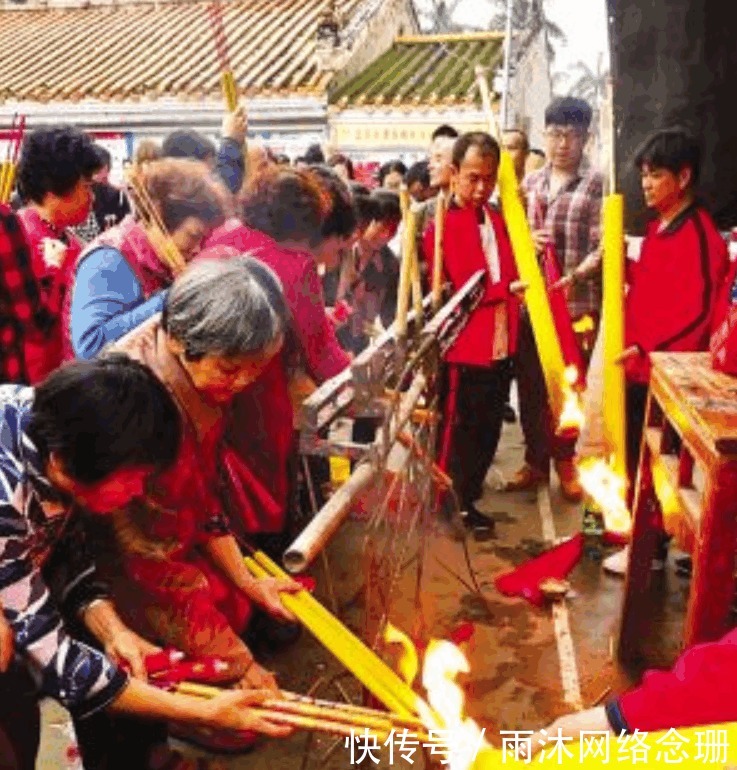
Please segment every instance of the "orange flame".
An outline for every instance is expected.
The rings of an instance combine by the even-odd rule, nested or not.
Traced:
[[[579,394],[573,389],[573,384],[577,382],[578,378],[578,369],[574,366],[570,366],[565,369],[563,388],[564,400],[559,420],[558,429],[558,433],[579,433],[585,421],[585,417],[583,411]]]
[[[452,770],[470,770],[474,767],[476,758],[480,752],[490,747],[484,736],[484,732],[473,719],[465,715],[465,695],[455,680],[459,673],[470,673],[469,662],[461,650],[452,642],[432,640],[428,646],[423,665],[423,685],[427,691],[429,703],[437,716],[422,715],[429,730],[439,735],[447,761],[442,763]]]
[[[384,639],[387,643],[401,645],[401,651],[397,666],[398,672],[405,682],[411,686],[416,679],[419,669],[419,660],[417,650],[410,638],[403,632],[388,622],[383,633]]]
[[[671,482],[667,472],[660,461],[652,464],[652,471],[653,485],[660,505],[664,514],[674,514],[681,512],[681,505],[679,501],[678,495]]]
[[[609,462],[602,458],[585,458],[578,463],[579,478],[582,486],[586,492],[602,510],[607,531],[614,533],[629,533],[631,529],[631,517],[625,501],[625,481],[614,471]]]

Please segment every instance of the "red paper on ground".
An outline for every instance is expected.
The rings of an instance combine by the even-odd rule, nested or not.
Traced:
[[[555,547],[528,561],[511,571],[503,574],[495,579],[495,586],[500,593],[509,596],[521,596],[535,606],[541,606],[544,602],[544,596],[540,588],[541,583],[550,578],[564,580],[579,561],[583,553],[583,535],[579,533],[569,540]]]

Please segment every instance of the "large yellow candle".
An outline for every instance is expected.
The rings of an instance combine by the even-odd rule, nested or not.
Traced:
[[[604,339],[604,354],[603,417],[604,437],[610,452],[613,471],[622,478],[626,477],[625,379],[623,367],[616,362],[624,350],[624,201],[621,194],[609,194],[603,201],[603,291],[602,316]]]
[[[502,212],[511,241],[520,280],[527,284],[525,299],[554,418],[557,425],[562,411],[566,393],[565,365],[551,310],[544,280],[538,263],[535,246],[522,202],[519,195],[518,184],[511,156],[506,152],[502,152],[498,175],[498,186]]]
[[[400,201],[402,213],[403,231],[399,283],[397,300],[396,323],[396,331],[399,338],[406,337],[407,329],[407,319],[410,296],[412,266],[409,257],[408,242],[409,220],[410,216],[409,195],[407,189],[403,188],[400,193]]]
[[[422,715],[430,713],[428,704],[372,651],[307,591],[296,594],[281,594],[282,602],[329,651],[376,697],[390,710],[402,716]],[[246,558],[246,564],[254,576],[261,578],[269,576],[283,578],[289,577],[286,573],[263,553],[257,552],[253,558]]]

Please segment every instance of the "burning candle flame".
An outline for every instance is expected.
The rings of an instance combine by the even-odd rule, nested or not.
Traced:
[[[397,666],[398,672],[407,684],[411,686],[416,679],[419,669],[419,660],[417,650],[410,637],[396,627],[392,623],[387,623],[383,635],[386,642],[390,644],[400,644],[402,649]]]
[[[596,503],[602,511],[607,532],[627,534],[631,529],[631,517],[625,502],[625,481],[612,468],[609,462],[602,458],[585,458],[578,465],[579,478],[582,486],[586,492]]]
[[[575,392],[573,385],[578,381],[578,369],[574,366],[568,366],[565,371],[565,377],[563,385],[564,401],[559,420],[558,429],[558,433],[566,434],[567,433],[578,434],[583,426],[585,419],[579,394]]]
[[[447,766],[452,770],[472,770],[478,753],[490,747],[484,736],[484,732],[474,720],[465,715],[465,694],[455,680],[459,673],[470,673],[470,665],[466,657],[458,647],[449,641],[432,640],[429,645],[423,662],[423,685],[427,692],[430,705],[440,719],[440,725],[437,718],[431,716],[426,723],[427,729],[439,731],[442,736],[443,749],[447,749]]]

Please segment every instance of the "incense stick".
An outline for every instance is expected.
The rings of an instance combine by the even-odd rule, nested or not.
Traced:
[[[10,133],[5,155],[5,159],[0,170],[0,202],[7,204],[10,200],[14,186],[17,163],[25,130],[26,116],[22,115],[18,118],[18,113],[14,113],[11,124]]]
[[[235,112],[238,108],[238,92],[230,60],[227,38],[223,21],[223,11],[220,2],[214,2],[208,9],[217,54],[219,61],[221,73],[221,85],[228,112]]]
[[[168,267],[175,277],[186,268],[186,262],[182,256],[167,229],[141,178],[133,171],[128,180],[135,194],[137,205],[140,211],[160,238],[160,243],[151,242],[161,262]]]
[[[348,704],[320,701],[289,692],[286,699],[270,699],[249,708],[260,716],[276,722],[315,731],[347,736],[355,734],[358,728],[385,739],[395,730],[406,731],[420,740],[430,740],[430,736],[420,720],[402,718],[398,715]],[[175,690],[181,694],[208,699],[215,697],[222,691],[217,687],[190,682],[182,682],[175,685]]]

